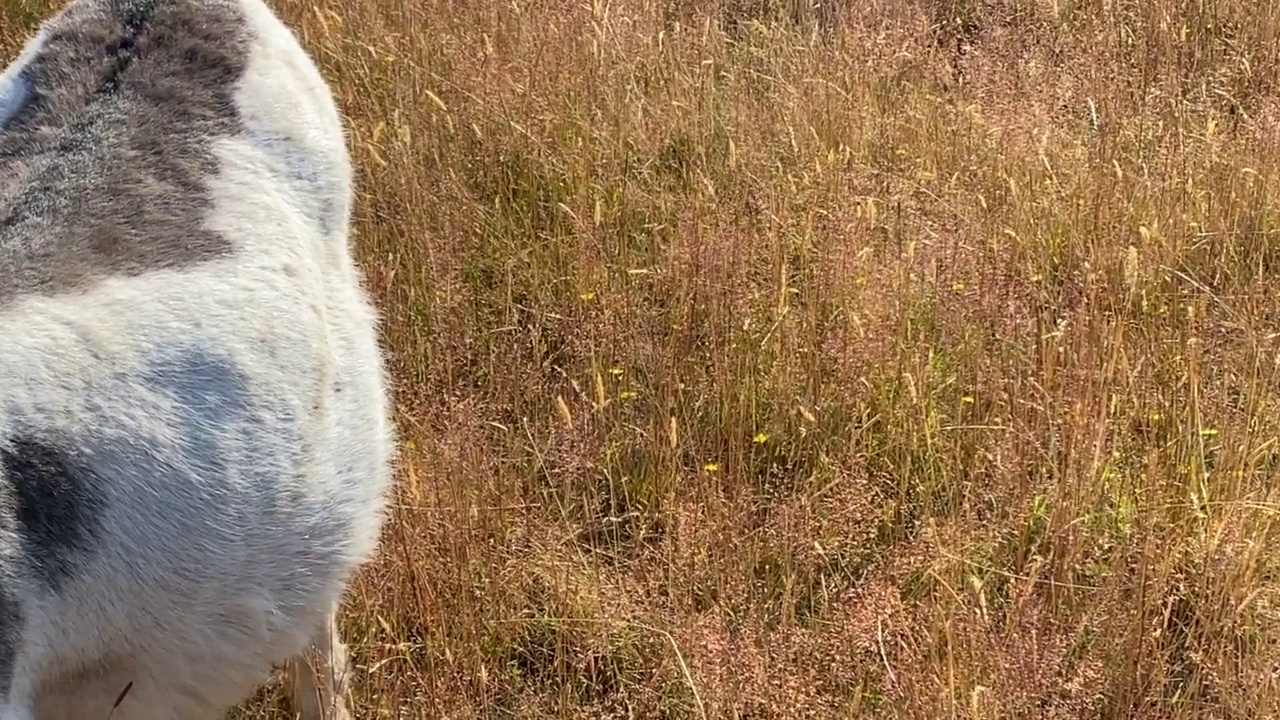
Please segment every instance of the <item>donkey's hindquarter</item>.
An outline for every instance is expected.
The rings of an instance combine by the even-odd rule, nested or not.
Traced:
[[[260,0],[75,0],[44,26],[0,78],[0,720],[106,718],[126,686],[115,720],[217,718],[268,678],[273,665],[286,664],[297,692],[332,700],[344,683],[305,675],[300,654],[314,641],[313,659],[341,666],[344,653],[332,617],[351,573],[376,549],[390,473],[393,441],[374,319],[348,248],[351,172],[339,118],[328,88],[294,37]],[[321,717],[313,697],[296,697],[306,717]]]

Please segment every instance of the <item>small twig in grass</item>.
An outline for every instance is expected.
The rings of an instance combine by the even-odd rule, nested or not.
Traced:
[[[1099,586],[1087,585],[1065,582],[1049,579],[1041,579],[1000,570],[985,564],[970,560],[942,551],[940,555],[946,558],[992,574],[1002,576],[1008,579],[1025,581],[1031,583],[1078,590],[1097,591],[1103,589]]]
[[[897,678],[887,658],[884,646],[883,625],[883,619],[878,617],[877,620],[877,629],[878,647],[880,656],[891,681],[896,688],[897,685]]]
[[[527,417],[522,417],[521,421],[530,449],[536,457],[539,469],[549,483],[554,485],[555,479],[547,465],[544,454],[539,447],[535,439]],[[562,521],[568,522],[568,511],[560,497],[560,493],[554,493]],[[578,553],[579,559],[585,562],[586,558],[581,548],[575,544],[575,549]]]

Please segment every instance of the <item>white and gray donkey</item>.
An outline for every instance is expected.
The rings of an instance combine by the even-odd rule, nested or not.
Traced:
[[[377,318],[352,259],[348,236],[353,180],[342,127],[330,89],[291,32],[261,0],[74,0],[42,26],[0,78],[0,720],[194,720],[218,718],[285,666],[296,710],[305,718],[344,718],[346,657],[333,616],[354,570],[375,552],[385,511],[394,452],[386,375],[376,339]]]

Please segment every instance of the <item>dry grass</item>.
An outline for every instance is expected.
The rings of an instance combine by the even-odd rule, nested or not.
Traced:
[[[856,5],[678,0],[306,0],[275,0],[332,80],[349,121],[362,189],[357,232],[365,270],[383,310],[404,438],[403,480],[382,555],[352,590],[345,628],[357,662],[360,718],[997,718],[1265,718],[1280,712],[1280,556],[1277,550],[1280,381],[1280,10],[1272,0],[874,0]],[[6,0],[9,25],[29,23],[39,9]],[[266,695],[240,717],[276,718]]]

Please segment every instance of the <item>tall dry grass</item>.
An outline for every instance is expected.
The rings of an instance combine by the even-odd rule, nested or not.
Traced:
[[[344,630],[355,651],[358,717],[375,718],[899,718],[1264,718],[1280,713],[1280,567],[1276,525],[1280,418],[1280,205],[1280,10],[1272,0],[872,0],[868,3],[663,0],[368,0],[275,0],[329,77],[349,122],[361,193],[356,231],[364,269],[382,310],[404,441],[399,498],[381,557],[353,588]],[[5,39],[43,12],[44,0],[5,0]],[[280,718],[268,690],[241,718]]]

